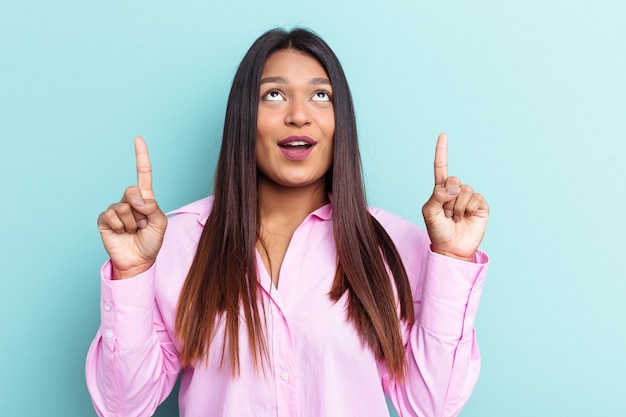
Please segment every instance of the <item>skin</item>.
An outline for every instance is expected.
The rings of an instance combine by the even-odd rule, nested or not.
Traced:
[[[148,151],[144,140],[140,137],[135,137],[135,147],[137,174],[137,186],[127,187],[120,202],[109,205],[107,210],[100,214],[98,218],[98,227],[106,250],[111,258],[113,279],[131,278],[145,271],[151,267],[160,249],[167,224],[167,219],[156,202],[152,188],[152,171]]]
[[[317,60],[303,53],[291,50],[282,50],[274,53],[267,59],[262,72],[257,124],[256,159],[259,172],[258,187],[260,214],[260,238],[257,246],[265,267],[276,287],[279,281],[280,268],[293,233],[308,214],[327,203],[325,184],[326,175],[332,165],[335,123],[332,99],[332,88],[326,72]],[[285,157],[278,143],[289,136],[308,136],[316,142],[310,155],[303,161],[292,161]]]
[[[257,151],[257,164],[260,172],[258,184],[261,231],[257,246],[263,262],[275,285],[279,283],[280,267],[294,231],[308,214],[328,202],[324,186],[325,176],[332,163],[334,120],[332,102],[316,100],[326,97],[320,91],[332,96],[332,86],[318,83],[320,79],[328,78],[320,64],[314,59],[301,53],[292,51],[278,51],[267,59],[262,78],[282,77],[278,83],[276,78],[261,84],[258,122]],[[156,202],[152,187],[152,171],[146,144],[140,136],[135,141],[137,172],[137,185],[126,188],[121,200],[109,206],[98,218],[98,226],[105,248],[111,259],[114,279],[131,278],[149,269],[153,264],[160,249],[168,220]],[[440,134],[437,141],[434,164],[434,191],[422,210],[433,251],[443,255],[471,262],[485,232],[489,211],[489,207],[483,197],[456,177],[448,175],[448,139],[446,134]],[[310,156],[304,161],[294,162],[286,159],[276,143],[289,135],[308,135],[318,142]]]
[[[261,175],[259,181],[262,187],[275,187],[288,194],[293,187],[303,187],[317,193],[332,163],[333,157],[333,140],[335,127],[334,112],[332,100],[332,88],[326,72],[317,60],[305,54],[291,50],[283,50],[272,54],[267,60],[262,71],[257,124],[256,155],[257,166]],[[317,142],[307,160],[295,162],[286,158],[281,151],[278,142],[287,137],[294,136],[308,136]]]
[[[457,177],[448,176],[448,136],[443,133],[439,135],[436,147],[434,165],[434,174],[435,184],[433,194],[423,207],[422,212],[432,245],[432,250],[440,254],[471,262],[485,232],[489,213],[489,208],[484,198],[479,194],[474,192],[471,186],[462,183]]]

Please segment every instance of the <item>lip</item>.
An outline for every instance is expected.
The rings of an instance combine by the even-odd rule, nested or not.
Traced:
[[[300,141],[305,142],[310,145],[315,145],[317,142],[313,139],[307,136],[298,136],[292,135],[278,142],[278,145],[281,146],[287,145],[287,144]]]
[[[317,143],[315,140],[307,136],[290,136],[278,142],[279,149],[288,160],[296,162],[305,160],[312,152],[314,147]],[[291,145],[289,144],[297,144],[297,146]]]

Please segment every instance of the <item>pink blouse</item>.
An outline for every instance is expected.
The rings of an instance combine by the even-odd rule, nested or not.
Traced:
[[[401,330],[409,369],[403,381],[391,379],[384,363],[376,360],[369,348],[363,346],[352,324],[345,317],[346,297],[335,303],[328,298],[336,267],[336,252],[332,226],[332,207],[330,203],[310,214],[294,233],[282,264],[278,289],[274,286],[258,254],[259,284],[265,309],[267,339],[271,362],[265,371],[255,371],[246,332],[240,331],[241,376],[233,377],[229,363],[219,366],[224,328],[219,326],[209,353],[208,365],[202,362],[183,370],[178,403],[181,417],[253,416],[257,417],[388,416],[385,393],[400,416],[456,416],[470,396],[479,373],[480,359],[473,327],[488,263],[487,255],[478,251],[473,264],[432,253],[427,232],[394,214],[374,208],[369,209],[390,235],[402,257],[412,288],[417,320],[411,327],[403,325]],[[213,201],[210,196],[171,213],[163,245],[153,268],[134,278],[112,281],[110,262],[101,269],[101,325],[89,351],[86,364],[86,380],[98,416],[150,416],[171,391],[181,370],[178,358],[180,346],[173,336],[177,301]]]

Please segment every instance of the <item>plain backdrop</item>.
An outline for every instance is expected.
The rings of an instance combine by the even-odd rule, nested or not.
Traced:
[[[315,30],[332,46],[344,65],[355,99],[369,202],[422,224],[420,209],[433,187],[432,162],[437,134],[445,130],[450,136],[450,172],[485,195],[491,207],[491,220],[482,247],[492,259],[476,326],[483,359],[482,376],[461,417],[621,416],[626,408],[626,287],[624,265],[626,150],[626,6],[622,0],[429,1],[339,2],[335,0],[299,1],[115,1],[93,2],[63,0],[48,2],[27,0],[0,4],[0,416],[95,416],[84,383],[85,354],[99,324],[99,267],[106,259],[96,227],[96,216],[135,182],[133,136],[144,135],[151,153],[157,199],[167,211],[210,193],[228,90],[237,65],[252,41],[268,28],[303,26]],[[157,412],[157,416],[177,416],[175,394]]]

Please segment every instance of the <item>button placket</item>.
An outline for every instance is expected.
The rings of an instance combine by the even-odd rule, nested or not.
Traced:
[[[288,316],[278,305],[274,305],[277,320],[272,321],[272,331],[273,335],[272,340],[275,355],[272,359],[275,372],[275,384],[278,403],[277,414],[278,417],[288,417],[293,415],[298,408],[298,399],[296,381],[294,378],[295,364],[295,354],[289,322]]]

